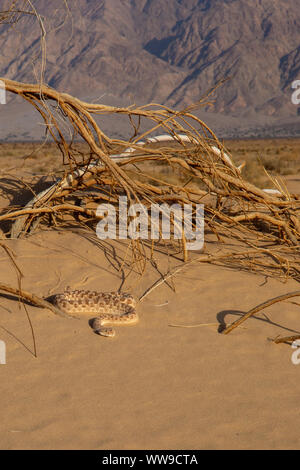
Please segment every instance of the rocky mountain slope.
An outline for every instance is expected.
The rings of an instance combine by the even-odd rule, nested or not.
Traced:
[[[78,0],[68,1],[68,11],[63,0],[40,0],[33,2],[44,20],[46,31],[46,54],[45,81],[58,89],[84,97],[98,98],[105,103],[137,103],[158,102],[179,108],[193,103],[225,77],[230,79],[214,92],[214,101],[209,110],[222,116],[238,118],[246,126],[247,120],[263,121],[266,126],[295,120],[296,132],[298,125],[298,107],[291,103],[292,82],[300,77],[300,10],[293,0],[195,0]],[[13,28],[3,24],[0,28],[0,76],[22,81],[37,81],[40,71],[41,57],[40,28],[36,18],[27,15]]]

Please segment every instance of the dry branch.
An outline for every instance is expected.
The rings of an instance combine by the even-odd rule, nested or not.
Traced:
[[[41,83],[37,85],[22,83],[2,78],[8,92],[15,93],[27,100],[39,111],[45,122],[46,127],[61,151],[67,170],[64,177],[48,189],[39,194],[24,207],[13,211],[7,209],[0,217],[0,221],[9,220],[13,222],[11,232],[13,238],[26,234],[46,213],[74,214],[79,213],[86,221],[95,219],[95,210],[85,208],[85,200],[97,205],[103,201],[113,204],[118,212],[118,196],[126,195],[129,203],[138,202],[149,208],[151,204],[176,203],[181,205],[202,203],[204,197],[209,197],[211,202],[205,204],[205,223],[218,239],[237,239],[241,247],[253,247],[247,258],[239,257],[234,253],[222,260],[209,253],[209,260],[218,264],[239,266],[243,269],[274,275],[287,276],[299,279],[300,267],[296,249],[300,244],[300,200],[286,192],[271,194],[246,181],[212,131],[188,109],[179,111],[152,103],[146,106],[122,108],[85,102],[65,93],[61,93]],[[133,128],[133,138],[127,141],[109,138],[97,125],[95,115],[122,115],[130,120]],[[162,177],[157,178],[143,167],[145,163],[155,168],[159,165],[165,165],[172,171],[183,172],[193,185],[172,184]],[[76,146],[63,134],[66,126],[73,131],[74,138],[79,136],[87,143],[88,150],[84,153],[76,151]],[[153,124],[148,131],[139,133],[133,118],[143,119]],[[143,244],[133,239],[130,247],[143,258]],[[155,139],[162,145],[154,148],[148,145],[156,142],[150,135],[162,131],[164,136]],[[184,236],[180,245],[183,259],[187,260]],[[92,194],[86,189],[96,187],[97,193]],[[170,145],[169,141],[177,141],[177,147]],[[179,245],[177,241],[173,246],[177,253]],[[229,208],[232,202],[235,206],[234,211]],[[160,242],[153,241],[154,247]],[[266,248],[272,255],[267,254]]]
[[[268,300],[260,304],[252,309],[240,318],[234,322],[225,329],[224,329],[222,333],[224,334],[228,334],[229,333],[234,329],[239,326],[245,321],[256,313],[274,304],[288,299],[296,296],[300,296],[300,290],[299,290],[292,292],[278,296],[274,298]]]
[[[28,301],[39,307],[50,309],[55,314],[65,318],[73,318],[63,312],[58,308],[49,302],[29,292],[25,291],[22,289],[17,289],[2,283],[0,283],[0,290],[13,294],[20,298]]]

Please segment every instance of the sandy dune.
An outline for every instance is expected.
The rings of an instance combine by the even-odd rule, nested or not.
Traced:
[[[300,416],[298,410],[300,384],[297,379],[300,369],[291,362],[292,349],[286,345],[274,345],[266,338],[290,333],[279,326],[268,323],[263,315],[245,322],[246,329],[239,328],[227,336],[219,334],[217,325],[188,328],[171,328],[170,324],[191,324],[229,322],[265,299],[299,288],[294,280],[286,283],[214,266],[195,264],[177,274],[173,279],[176,292],[164,284],[155,289],[138,306],[140,321],[136,326],[118,327],[115,339],[99,337],[93,333],[86,318],[69,320],[56,317],[52,312],[31,306],[26,306],[33,325],[37,349],[37,359],[33,354],[33,342],[29,324],[23,307],[19,307],[17,301],[1,297],[0,336],[7,346],[6,365],[0,365],[1,391],[0,445],[2,449],[230,449],[300,448]],[[76,231],[57,232],[52,230],[37,233],[28,239],[8,241],[8,246],[15,252],[17,262],[24,275],[23,288],[43,297],[60,291],[67,285],[104,291],[118,289],[122,278],[99,247]],[[300,330],[298,306],[287,303],[273,305],[265,312],[273,322],[287,328]],[[160,276],[150,268],[142,278],[133,272],[123,288],[138,297]],[[3,281],[17,286],[16,273],[3,252],[0,259]]]

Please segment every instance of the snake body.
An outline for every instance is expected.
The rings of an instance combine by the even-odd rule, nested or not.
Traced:
[[[69,315],[92,314],[98,315],[91,321],[91,325],[95,332],[101,336],[112,337],[115,335],[114,329],[104,325],[115,325],[134,324],[138,322],[138,315],[135,309],[136,304],[132,295],[124,293],[112,292],[103,292],[84,290],[70,290],[68,287],[63,293],[53,296],[53,302],[60,310]]]

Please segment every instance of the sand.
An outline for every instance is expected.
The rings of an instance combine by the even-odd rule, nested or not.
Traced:
[[[158,287],[137,305],[140,321],[137,325],[116,327],[116,338],[105,338],[94,334],[88,323],[88,318],[64,319],[56,316],[50,311],[32,306],[26,307],[33,326],[37,352],[35,357],[31,330],[24,308],[14,299],[4,296],[0,297],[0,339],[6,343],[6,364],[0,364],[1,383],[0,388],[0,449],[300,449],[299,381],[300,367],[291,362],[292,348],[287,345],[276,345],[267,339],[292,333],[287,329],[299,330],[299,306],[287,302],[274,305],[264,312],[273,324],[261,313],[227,336],[218,333],[217,323],[234,321],[241,314],[267,299],[300,288],[295,281],[282,281],[196,262],[173,277],[173,289],[165,284]],[[61,230],[43,229],[26,239],[8,240],[7,245],[13,250],[23,274],[22,288],[44,297],[61,291],[66,287],[111,291],[119,289],[121,281],[120,272],[104,251],[93,236],[86,236],[78,229]],[[150,267],[142,278],[134,271],[123,288],[138,297],[160,276]],[[3,282],[17,287],[16,273],[3,250],[0,260]],[[200,324],[214,324],[193,328],[173,327],[169,324]],[[125,247],[115,244],[121,256]],[[157,261],[167,264],[158,253]]]

